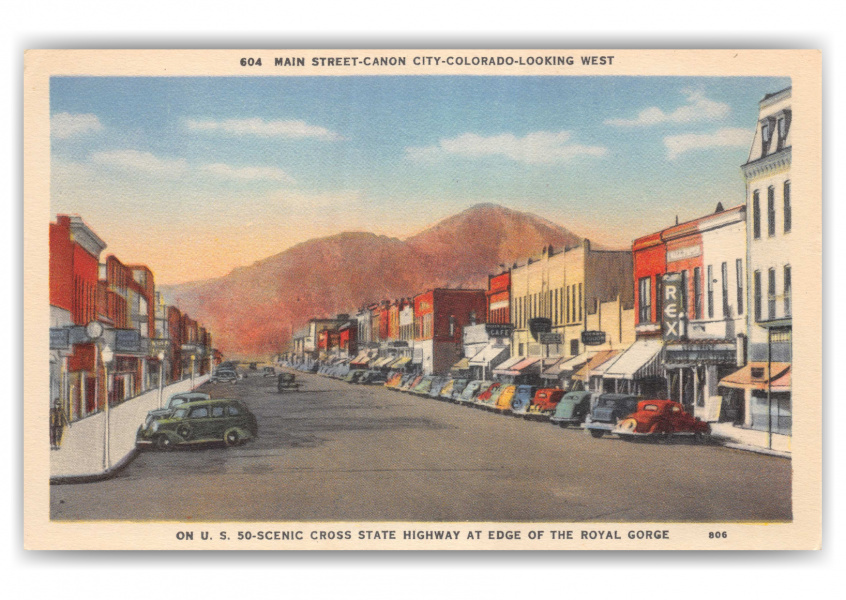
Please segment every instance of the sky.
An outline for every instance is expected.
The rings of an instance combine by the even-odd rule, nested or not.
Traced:
[[[79,214],[123,262],[150,266],[159,285],[218,277],[307,240],[344,231],[366,231],[403,238],[475,204],[486,201],[537,214],[609,247],[628,247],[638,236],[712,212],[718,201],[727,207],[745,203],[744,186],[739,167],[747,160],[762,97],[791,85],[787,78],[360,76],[356,77],[238,77],[192,78],[60,77],[51,79],[51,207],[54,214]]]

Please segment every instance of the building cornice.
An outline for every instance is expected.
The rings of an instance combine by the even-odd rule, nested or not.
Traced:
[[[761,177],[790,167],[791,161],[792,147],[787,147],[777,152],[747,163],[741,166],[744,177],[747,181]]]

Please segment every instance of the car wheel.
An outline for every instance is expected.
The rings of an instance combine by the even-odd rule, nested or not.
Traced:
[[[223,440],[226,445],[227,446],[231,447],[239,445],[241,438],[237,430],[231,429],[225,432]]]
[[[708,444],[710,441],[710,435],[706,433],[701,431],[694,432],[694,441],[699,444]]]
[[[172,442],[165,434],[161,434],[156,437],[154,442],[156,449],[164,451],[165,450],[169,450],[172,446]]]
[[[190,439],[192,433],[191,429],[187,424],[183,424],[176,429],[176,433],[181,437],[185,439]]]
[[[669,428],[664,430],[659,433],[659,439],[665,443],[672,443],[674,440],[674,432]]]
[[[599,438],[603,437],[604,433],[605,433],[604,430],[588,429],[590,430],[588,430],[591,436],[598,439]]]

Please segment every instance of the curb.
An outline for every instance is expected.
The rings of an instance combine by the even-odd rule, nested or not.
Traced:
[[[100,473],[81,475],[65,475],[51,476],[49,481],[50,485],[80,484],[97,482],[107,480],[113,478],[129,465],[135,459],[139,453],[138,448],[134,448],[113,466]]]
[[[760,447],[734,442],[720,440],[716,440],[718,444],[724,447],[742,451],[750,452],[787,459],[792,459],[792,453]]]

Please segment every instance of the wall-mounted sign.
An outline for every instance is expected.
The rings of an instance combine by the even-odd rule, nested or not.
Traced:
[[[696,257],[701,255],[702,250],[700,245],[694,245],[667,251],[667,263]]]
[[[545,345],[557,345],[562,343],[562,337],[560,333],[539,333],[538,340],[540,344]]]
[[[166,339],[150,339],[150,354],[156,355],[161,352],[167,354],[170,350],[170,340]]]
[[[683,296],[682,289],[682,277],[680,273],[671,273],[663,276],[663,305],[662,314],[663,334],[664,340],[678,340],[683,338],[685,334],[684,329],[685,317],[682,301]]]
[[[528,324],[531,335],[537,340],[540,333],[547,333],[551,332],[552,326],[552,321],[548,318],[537,317],[529,320]]]
[[[70,333],[69,329],[63,327],[61,328],[50,328],[50,350],[59,349],[66,350],[70,349]]]
[[[115,329],[115,351],[122,351],[137,352],[141,350],[141,346],[140,331],[133,329]]]
[[[581,343],[587,346],[592,346],[601,345],[606,343],[606,334],[604,331],[590,330],[586,330],[581,333]]]
[[[511,337],[514,328],[513,324],[507,323],[486,323],[485,326],[486,331],[489,337],[498,338],[504,338]]]

